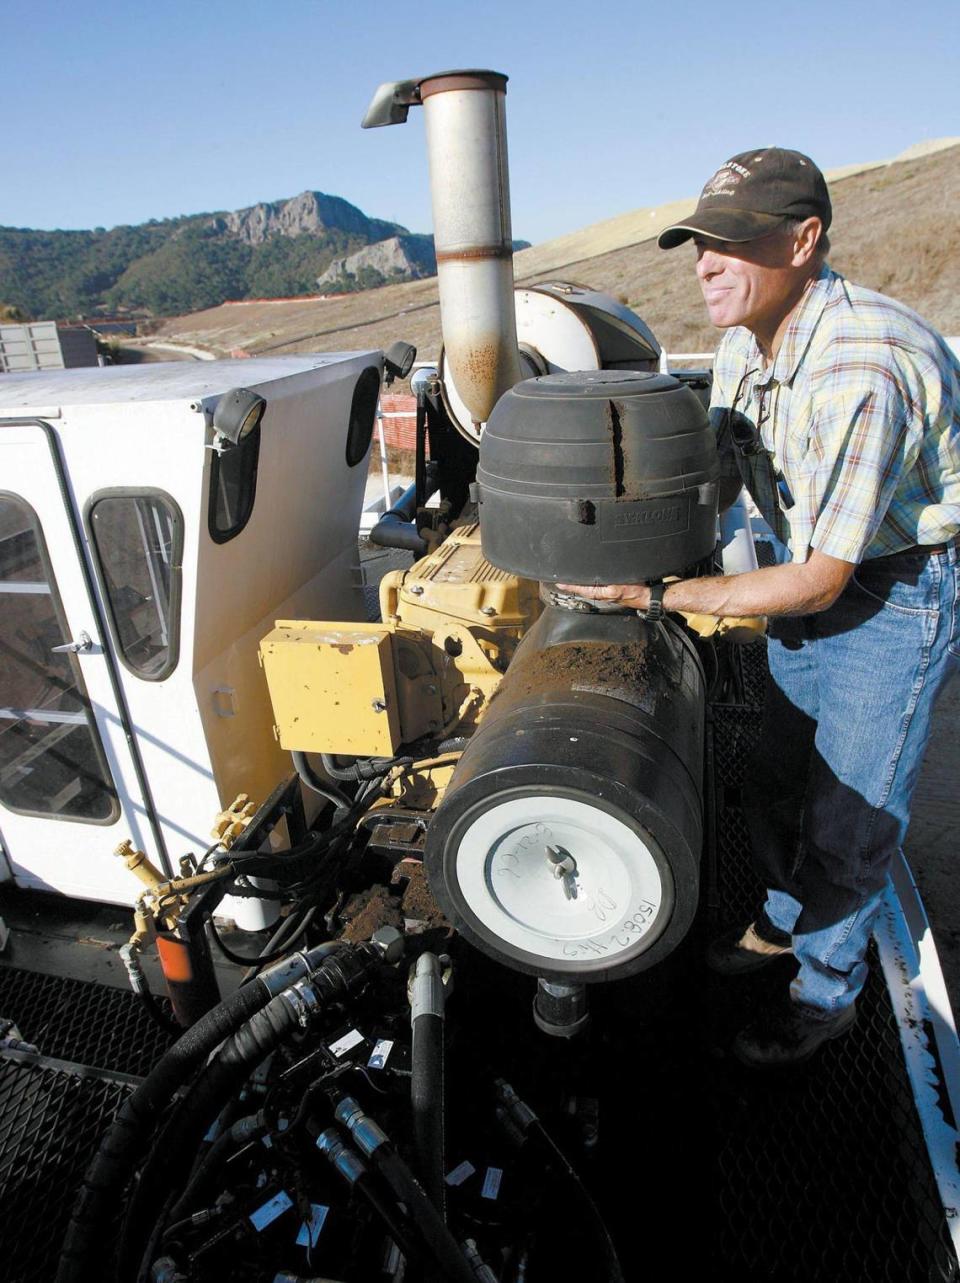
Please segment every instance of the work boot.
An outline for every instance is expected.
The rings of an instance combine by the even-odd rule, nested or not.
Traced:
[[[855,1004],[833,1015],[786,998],[764,1010],[736,1036],[732,1045],[733,1054],[745,1065],[756,1068],[774,1068],[791,1066],[805,1062],[826,1042],[849,1032],[856,1020]]]
[[[706,950],[706,961],[708,968],[718,974],[730,976],[745,974],[758,970],[772,962],[791,953],[791,937],[768,922],[764,914],[759,919],[744,928],[737,928],[722,935],[711,941]]]

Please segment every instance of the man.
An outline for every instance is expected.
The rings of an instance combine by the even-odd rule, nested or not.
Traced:
[[[891,859],[902,843],[936,696],[960,655],[960,367],[941,337],[907,307],[841,278],[825,264],[832,209],[824,177],[809,157],[773,147],[734,156],[708,181],[692,218],[663,230],[658,242],[665,250],[693,239],[697,273],[711,322],[726,331],[716,355],[711,403],[728,503],[743,482],[786,551],[784,563],[748,573],[648,586],[577,587],[584,596],[623,602],[655,617],[659,608],[721,616],[769,616],[769,678],[761,738],[744,798],[755,858],[769,890],[758,920],[712,945],[707,962],[727,975],[750,971],[792,951],[800,967],[789,996],[738,1034],[733,1051],[751,1065],[782,1065],[805,1059],[827,1040],[848,1031],[855,1019],[855,1001],[866,979],[865,954]]]

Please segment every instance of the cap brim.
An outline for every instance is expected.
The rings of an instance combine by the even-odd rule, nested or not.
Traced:
[[[662,249],[674,248],[695,236],[699,236],[736,243],[743,243],[768,234],[787,221],[788,216],[731,209],[709,209],[697,212],[686,222],[672,225],[661,232],[658,237],[658,246]]]

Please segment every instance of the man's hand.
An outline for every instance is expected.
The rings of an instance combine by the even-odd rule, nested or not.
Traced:
[[[711,576],[668,583],[662,602],[666,610],[726,617],[785,616],[817,613],[831,606],[846,586],[855,568],[854,564],[812,550],[807,561],[762,568],[734,576]],[[559,584],[560,589],[593,600],[621,603],[628,608],[643,610],[649,605],[649,589],[644,585],[583,586]]]
[[[592,600],[621,604],[628,608],[639,610],[645,610],[649,604],[650,594],[648,585],[579,585],[557,584],[559,590]]]

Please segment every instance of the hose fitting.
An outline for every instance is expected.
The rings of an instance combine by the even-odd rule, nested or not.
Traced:
[[[389,1144],[389,1139],[376,1122],[364,1113],[354,1098],[344,1097],[337,1105],[335,1112],[335,1119],[348,1130],[362,1153],[368,1157],[382,1145]]]

